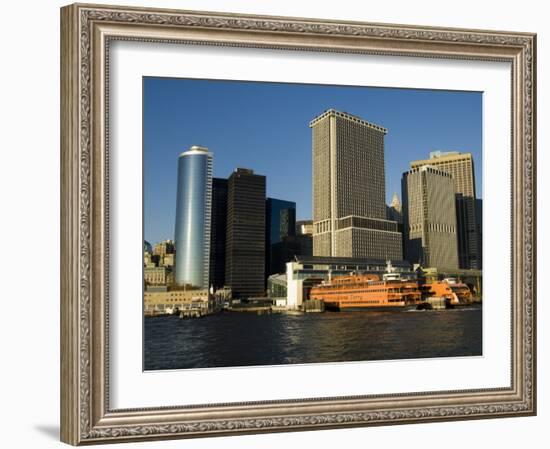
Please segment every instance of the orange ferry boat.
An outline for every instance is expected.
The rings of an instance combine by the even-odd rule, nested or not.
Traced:
[[[393,268],[388,263],[388,272],[381,277],[373,274],[353,274],[335,277],[324,283],[312,287],[309,298],[315,300],[323,300],[326,310],[338,310],[371,309],[386,310],[397,309],[399,310],[421,308],[428,298],[443,298],[448,307],[472,304],[473,298],[469,287],[453,278],[449,278],[427,284],[422,284],[417,280],[402,279],[399,273],[393,272]]]
[[[388,273],[383,275],[382,281],[377,275],[368,274],[364,275],[354,274],[336,277],[328,282],[312,287],[309,297],[311,299],[323,300],[327,310],[377,309],[383,310],[416,308],[421,303],[422,295],[417,281],[403,280],[398,273]]]
[[[449,303],[452,306],[471,305],[473,302],[473,297],[469,288],[466,284],[458,282],[455,278],[447,278],[441,281],[437,281],[427,284],[422,285],[422,293],[424,297],[434,296],[437,297],[444,297]]]

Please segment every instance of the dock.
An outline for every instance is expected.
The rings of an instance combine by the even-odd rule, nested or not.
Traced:
[[[263,314],[267,314],[272,312],[272,306],[245,305],[241,305],[236,307],[234,306],[224,309],[230,312],[249,313]]]

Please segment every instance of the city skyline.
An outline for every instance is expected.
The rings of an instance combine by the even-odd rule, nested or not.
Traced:
[[[476,169],[476,189],[481,199],[481,94],[476,92],[425,91],[405,89],[366,88],[226,81],[215,81],[144,78],[144,238],[152,243],[173,237],[174,231],[177,156],[186,148],[199,144],[207,146],[214,155],[213,177],[227,178],[237,167],[251,168],[256,173],[266,176],[268,197],[296,202],[298,219],[312,219],[311,176],[311,136],[308,124],[311,119],[336,105],[348,112],[388,128],[386,144],[386,204],[390,203],[395,191],[400,195],[401,174],[409,169],[411,160],[428,158],[430,150],[454,150],[472,153]],[[411,115],[413,103],[418,112]]]

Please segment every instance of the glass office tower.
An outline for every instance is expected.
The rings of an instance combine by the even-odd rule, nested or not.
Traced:
[[[187,285],[197,288],[209,288],[209,267],[211,220],[212,170],[213,156],[206,147],[192,146],[189,150],[182,153],[178,160],[177,197],[175,227],[175,244],[176,254],[174,278],[177,285]]]
[[[266,205],[266,277],[275,273],[284,273],[286,268],[286,262],[289,262],[295,254],[298,254],[297,245],[295,237],[296,223],[296,203],[272,198],[267,198]]]

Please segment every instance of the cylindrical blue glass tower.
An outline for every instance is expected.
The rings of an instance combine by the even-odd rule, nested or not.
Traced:
[[[213,156],[206,147],[193,146],[179,156],[178,163],[177,196],[175,228],[175,283],[181,285],[190,285],[196,288],[209,288],[209,265],[210,243],[212,167]]]

